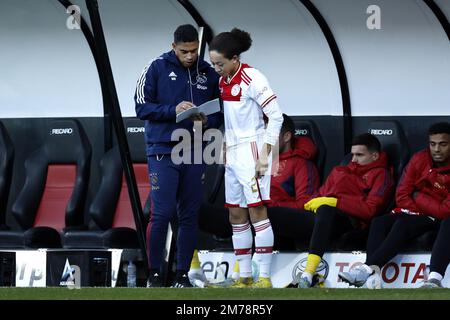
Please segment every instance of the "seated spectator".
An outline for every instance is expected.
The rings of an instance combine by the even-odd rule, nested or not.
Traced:
[[[271,180],[271,201],[268,205],[268,215],[274,232],[275,240],[274,247],[278,249],[281,248],[295,249],[295,243],[304,242],[310,238],[314,221],[314,215],[304,212],[304,204],[310,200],[313,195],[317,192],[320,185],[320,179],[316,166],[312,160],[316,155],[316,148],[310,139],[306,137],[295,137],[295,127],[291,118],[285,115],[279,139],[279,161],[272,168],[278,168],[277,172],[274,172]]]
[[[435,123],[428,130],[429,142],[429,148],[416,153],[409,162],[403,173],[396,191],[396,208],[389,214],[376,218],[371,225],[367,246],[366,262],[362,265],[347,272],[340,272],[339,277],[344,281],[358,287],[363,286],[372,274],[371,283],[377,284],[375,288],[381,288],[381,277],[378,271],[401,251],[407,243],[425,232],[438,228],[441,220],[450,218],[450,200],[449,196],[450,184],[450,123]],[[431,274],[426,285],[439,285],[450,258],[448,246],[449,234],[446,220],[442,225],[440,233],[433,249]]]
[[[271,183],[271,189],[270,193],[271,199],[269,206],[276,207],[288,207],[303,210],[304,205],[318,189],[320,184],[317,169],[311,160],[316,156],[317,150],[312,141],[307,137],[295,137],[295,125],[291,118],[283,113],[283,122],[279,138],[279,159],[278,164],[274,159],[273,168],[279,167],[277,172],[273,172]]]
[[[315,220],[309,247],[309,252],[305,271],[301,274],[298,284],[298,288],[311,288],[313,281],[313,277],[324,253],[329,247],[332,239],[353,229],[366,228],[374,216],[383,213],[390,201],[394,186],[392,172],[388,167],[387,155],[381,151],[380,141],[368,132],[357,136],[353,139],[351,148],[352,160],[348,165],[335,167],[332,171],[319,191],[318,196],[306,203],[304,209],[315,213]]]

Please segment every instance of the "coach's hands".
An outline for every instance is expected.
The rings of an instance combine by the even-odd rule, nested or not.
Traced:
[[[312,211],[316,213],[319,207],[323,205],[327,205],[332,207],[336,207],[337,203],[337,198],[331,197],[319,197],[313,199],[304,204],[304,209],[308,211]]]
[[[201,121],[203,126],[206,125],[208,119],[206,115],[203,113],[199,113],[201,114],[196,114],[191,116],[190,119],[193,121]]]
[[[176,107],[176,114],[178,114],[182,112],[195,106],[192,102],[186,101],[181,101]]]

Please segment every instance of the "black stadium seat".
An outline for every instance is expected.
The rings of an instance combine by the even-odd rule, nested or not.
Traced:
[[[398,122],[394,120],[375,120],[370,122],[368,132],[372,134],[378,138],[382,146],[383,151],[385,151],[394,170],[394,178],[398,180],[404,168],[409,160],[410,154],[408,142],[402,128]]]
[[[324,169],[326,158],[326,148],[321,134],[317,126],[313,121],[305,120],[295,120],[294,122],[296,131],[295,135],[302,136],[306,136],[310,138],[314,143],[317,149],[317,153],[315,161],[320,177],[320,181],[323,181],[324,176]]]
[[[6,225],[6,214],[8,199],[12,177],[13,170],[13,166],[14,148],[11,140],[3,124],[0,121],[0,230],[9,229]]]
[[[204,202],[211,204],[215,203],[218,197],[220,192],[223,188],[225,168],[224,164],[214,164],[206,167],[205,174],[205,198],[206,198]]]
[[[61,247],[60,233],[69,228],[76,228],[83,225],[84,206],[87,193],[89,176],[91,153],[91,146],[82,128],[76,120],[57,120],[51,122],[45,143],[28,157],[25,162],[25,182],[12,206],[12,214],[17,221],[22,231],[0,231],[0,248],[54,248]]]
[[[64,234],[63,244],[65,248],[139,248],[135,223],[118,147],[116,145],[104,155],[100,163],[101,171],[101,180],[100,185],[89,208],[89,214],[96,226],[95,229],[83,231],[77,230],[69,231]],[[132,161],[142,206],[148,222],[149,201],[145,202],[148,198],[150,190],[143,132],[143,124],[142,120],[128,119],[125,126],[126,127]]]

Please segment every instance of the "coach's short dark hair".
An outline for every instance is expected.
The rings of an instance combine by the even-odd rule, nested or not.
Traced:
[[[354,137],[352,141],[352,146],[358,145],[362,145],[366,146],[369,151],[372,152],[380,152],[381,150],[381,144],[376,136],[373,135],[369,133],[364,133]]]
[[[199,41],[198,40],[198,33],[196,29],[193,25],[189,24],[184,24],[186,25],[181,25],[175,30],[174,35],[174,43],[189,42]]]
[[[428,135],[441,134],[449,134],[450,136],[450,123],[446,122],[438,122],[440,123],[435,123],[430,126],[428,131]]]

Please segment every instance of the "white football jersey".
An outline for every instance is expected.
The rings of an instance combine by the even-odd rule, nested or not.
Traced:
[[[282,113],[276,101],[276,96],[270,87],[266,78],[260,71],[245,64],[240,64],[239,69],[231,79],[226,79],[222,77],[219,85],[224,106],[225,134],[225,139],[227,146],[235,145],[243,142],[256,141],[257,135],[264,135],[263,141],[271,145],[276,144],[283,119]],[[263,117],[263,111],[270,120],[266,129]]]

